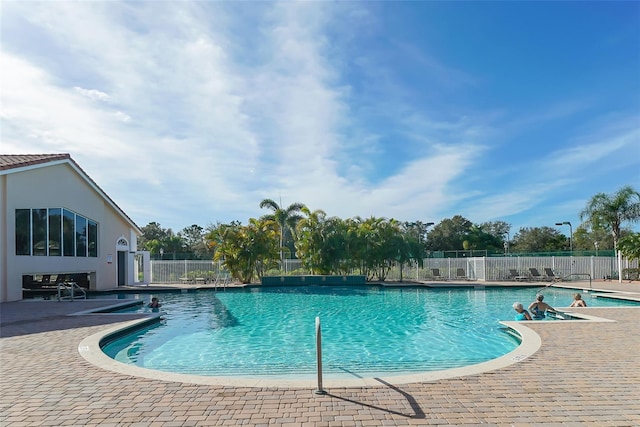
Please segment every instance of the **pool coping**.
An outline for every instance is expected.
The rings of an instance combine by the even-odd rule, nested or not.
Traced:
[[[500,357],[476,364],[442,370],[417,372],[401,374],[383,374],[373,377],[323,377],[321,388],[317,377],[301,379],[287,376],[209,376],[175,373],[144,368],[123,363],[111,358],[102,351],[102,344],[111,337],[123,334],[128,330],[139,328],[151,322],[158,321],[163,317],[161,313],[148,313],[145,317],[114,326],[84,338],[78,345],[78,353],[90,363],[102,369],[121,374],[155,380],[169,381],[190,384],[238,387],[283,388],[313,388],[317,390],[324,387],[361,387],[378,385],[386,383],[420,383],[479,374],[504,368],[527,359],[537,352],[542,345],[542,339],[535,331],[527,327],[527,321],[500,321],[499,323],[513,331],[520,337],[521,342],[514,350]],[[561,311],[577,320],[549,320],[534,323],[538,325],[564,324],[573,322],[590,323],[616,322],[605,318],[563,310]]]

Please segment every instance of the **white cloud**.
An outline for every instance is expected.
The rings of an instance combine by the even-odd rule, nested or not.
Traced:
[[[111,98],[110,97],[109,95],[101,91],[94,89],[85,89],[76,86],[74,89],[75,90],[82,95],[88,98],[95,100],[103,101],[107,101]]]
[[[458,116],[441,112],[438,105],[423,108],[396,94],[413,90],[388,72],[394,65],[377,63],[378,58],[337,46],[330,36],[332,26],[345,20],[357,26],[359,17],[366,17],[367,31],[385,31],[377,18],[361,4],[333,6],[329,3],[242,3],[206,2],[184,3],[145,2],[87,3],[10,3],[9,12],[29,22],[46,41],[49,50],[39,51],[35,41],[28,52],[2,45],[2,152],[68,152],[141,225],[153,220],[174,228],[211,221],[242,220],[262,214],[257,206],[262,198],[282,199],[284,203],[300,202],[342,217],[375,215],[405,219],[437,220],[468,208],[472,221],[525,211],[550,189],[572,185],[582,164],[592,165],[619,153],[639,137],[632,131],[606,135],[569,148],[565,144],[524,171],[508,176],[489,160],[489,141],[497,132],[495,110],[475,114],[471,107]],[[430,54],[405,44],[402,48],[450,90],[479,84],[471,73],[454,68]],[[345,62],[367,64],[366,77],[374,90],[361,99],[348,78]],[[567,105],[535,120],[535,124],[581,111],[579,103]],[[505,187],[495,188],[476,184],[489,176]]]

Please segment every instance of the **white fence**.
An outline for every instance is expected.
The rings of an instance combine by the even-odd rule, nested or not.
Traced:
[[[438,269],[441,278],[452,280],[461,280],[498,281],[510,279],[510,270],[515,270],[522,276],[528,276],[532,267],[544,275],[544,268],[551,268],[556,277],[565,277],[573,274],[590,275],[593,280],[618,276],[616,259],[612,257],[524,257],[510,256],[505,257],[443,258],[429,258],[424,260],[423,267],[419,268],[416,264],[403,266],[402,273],[399,266],[392,268],[386,279],[392,281],[404,280],[415,281],[434,279],[434,269]],[[203,278],[212,281],[221,277],[227,277],[229,273],[224,269],[221,262],[182,260],[178,261],[164,260],[151,260],[151,283],[179,283],[187,279]],[[301,274],[311,274],[305,270],[299,260],[285,260],[283,271],[271,272],[272,275]],[[638,260],[630,262],[624,258],[622,268],[638,268]],[[358,274],[355,270],[352,274]]]

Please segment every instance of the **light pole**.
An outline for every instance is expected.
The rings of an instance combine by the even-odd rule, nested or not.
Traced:
[[[505,231],[507,232],[502,233],[507,235],[507,239],[504,243],[505,255],[506,257],[509,253],[510,237],[509,231]]]
[[[557,222],[556,225],[559,226],[565,225],[569,225],[570,229],[570,234],[569,238],[570,248],[571,253],[573,252],[572,241],[572,227],[571,222],[567,221],[563,221],[565,222]]]
[[[164,248],[161,247],[159,251],[161,258],[162,261],[164,253]]]
[[[596,241],[594,242],[595,250],[595,255],[597,258],[598,254],[599,245],[598,241]]]

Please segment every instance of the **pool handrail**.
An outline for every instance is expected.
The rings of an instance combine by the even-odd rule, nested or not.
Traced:
[[[541,292],[542,290],[552,286],[558,282],[562,282],[566,279],[573,276],[588,276],[589,278],[589,289],[593,291],[592,284],[592,278],[590,273],[572,273],[562,277],[558,280],[555,280],[538,290],[537,293]]]

